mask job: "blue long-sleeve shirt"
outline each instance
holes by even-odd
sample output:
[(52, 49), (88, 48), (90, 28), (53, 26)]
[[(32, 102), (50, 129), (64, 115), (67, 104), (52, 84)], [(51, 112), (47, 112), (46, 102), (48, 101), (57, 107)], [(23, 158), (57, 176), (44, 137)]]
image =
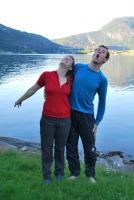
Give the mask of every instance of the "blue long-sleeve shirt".
[(101, 71), (99, 71), (97, 72), (91, 69), (88, 64), (83, 64), (79, 63), (75, 65), (74, 70), (74, 78), (73, 82), (71, 95), (70, 98), (71, 108), (78, 111), (89, 114), (94, 114), (94, 106), (93, 101), (96, 93), (98, 93), (99, 98), (98, 109), (97, 108), (96, 124), (98, 125), (102, 119), (105, 111), (106, 100), (107, 88), (108, 83), (106, 78)]

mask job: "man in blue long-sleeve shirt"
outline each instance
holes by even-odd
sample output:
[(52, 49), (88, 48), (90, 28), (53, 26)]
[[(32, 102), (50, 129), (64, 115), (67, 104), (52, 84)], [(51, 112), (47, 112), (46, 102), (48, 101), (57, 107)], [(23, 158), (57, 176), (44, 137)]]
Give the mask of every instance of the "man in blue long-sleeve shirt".
[[(105, 111), (106, 98), (107, 90), (107, 79), (103, 74), (100, 69), (103, 64), (108, 61), (110, 55), (107, 46), (102, 45), (95, 49), (94, 53), (90, 64), (83, 64), (79, 63), (75, 65), (74, 70), (74, 78), (73, 82), (71, 95), (70, 99), (72, 111), (72, 125), (67, 144), (67, 158), (71, 175), (69, 178), (70, 180), (74, 180), (79, 177), (80, 171), (80, 166), (78, 150), (78, 141), (80, 135), (82, 142), (84, 150), (85, 168), (85, 173), (86, 175), (92, 183), (96, 183), (95, 171), (96, 157), (95, 136), (96, 130), (98, 125), (102, 119)], [(96, 119), (94, 117), (94, 106), (93, 101), (97, 92), (98, 94), (99, 100)]]

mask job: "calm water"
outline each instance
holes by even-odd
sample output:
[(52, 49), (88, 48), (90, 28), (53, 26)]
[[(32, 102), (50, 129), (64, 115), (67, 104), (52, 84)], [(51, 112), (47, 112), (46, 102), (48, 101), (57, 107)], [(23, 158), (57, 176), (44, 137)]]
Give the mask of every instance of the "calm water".
[[(42, 109), (43, 99), (43, 91), (42, 89), (29, 99), (24, 102), (23, 103), (21, 108), (14, 108), (14, 102), (31, 86), (35, 83), (41, 73), (46, 70), (52, 70), (56, 69), (61, 58), (62, 58), (66, 55), (0, 55), (0, 136), (4, 136), (13, 137), (24, 140), (38, 142), (40, 141), (39, 130), (39, 123)], [(110, 60), (102, 69), (106, 75), (109, 81), (109, 86), (108, 90), (106, 112), (103, 120), (100, 124), (98, 128), (96, 142), (97, 149), (100, 151), (108, 151), (119, 150), (124, 152), (126, 156), (132, 155), (132, 158), (134, 158), (134, 56), (113, 56)], [(74, 55), (76, 62), (86, 62), (90, 59), (90, 55)], [(95, 103), (95, 113), (98, 100), (96, 96)], [(79, 145), (81, 147), (81, 141)]]

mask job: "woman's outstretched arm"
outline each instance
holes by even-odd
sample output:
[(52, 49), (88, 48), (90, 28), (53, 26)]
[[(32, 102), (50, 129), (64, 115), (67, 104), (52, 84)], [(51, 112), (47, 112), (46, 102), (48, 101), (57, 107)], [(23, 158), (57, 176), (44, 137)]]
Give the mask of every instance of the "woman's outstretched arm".
[(27, 99), (37, 92), (41, 87), (41, 85), (40, 87), (37, 83), (35, 84), (26, 91), (24, 95), (19, 98), (15, 103), (14, 108), (16, 106), (20, 107), (22, 103), (22, 101), (26, 100)]

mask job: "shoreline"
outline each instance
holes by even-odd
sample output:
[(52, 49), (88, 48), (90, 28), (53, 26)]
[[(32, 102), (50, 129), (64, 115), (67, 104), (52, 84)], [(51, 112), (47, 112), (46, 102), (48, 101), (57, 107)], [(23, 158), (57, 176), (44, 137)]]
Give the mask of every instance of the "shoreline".
[[(117, 171), (121, 171), (134, 172), (134, 160), (130, 159), (126, 159), (121, 151), (109, 151), (105, 153), (97, 151), (97, 161), (96, 163), (97, 165), (102, 167), (109, 171), (112, 170)], [(0, 137), (0, 151), (3, 150), (13, 150), (23, 152), (36, 153), (40, 154), (41, 152), (41, 147), (40, 143), (24, 141), (19, 139), (7, 137)], [(84, 160), (84, 156), (82, 150), (79, 154), (80, 160), (82, 161)]]
[[(13, 148), (16, 148), (18, 150), (25, 146), (26, 148), (27, 146), (27, 151), (31, 149), (31, 150), (40, 151), (41, 149), (40, 142), (34, 142), (26, 140), (18, 139), (13, 137), (1, 136), (0, 137), (0, 142), (4, 142), (6, 143)], [(104, 156), (113, 156), (117, 155), (128, 160), (133, 160), (134, 156), (131, 154), (128, 156), (125, 155), (125, 152), (118, 150), (110, 150), (106, 151), (97, 151), (97, 155), (98, 157), (103, 155)], [(80, 154), (84, 153), (81, 150)], [(0, 143), (0, 147), (1, 149), (1, 145)]]
[[(41, 147), (40, 142), (33, 142), (25, 140), (14, 138), (12, 137), (0, 136), (0, 148), (2, 147), (2, 143), (6, 145), (7, 143), (7, 147), (13, 148), (19, 150), (24, 147), (26, 147), (28, 148), (24, 151), (40, 151), (41, 149)], [(128, 156), (125, 156), (125, 153), (119, 150), (115, 150), (113, 151), (107, 150), (109, 151), (97, 151), (97, 155), (98, 157), (113, 156), (117, 155), (128, 160), (128, 159), (130, 160), (134, 160), (130, 158), (134, 157), (132, 155), (132, 154)], [(81, 155), (84, 152), (80, 152)], [(3, 146), (4, 148), (4, 145)]]
[[(17, 52), (19, 53), (15, 52), (17, 53), (11, 52), (0, 52), (0, 55), (39, 55), (54, 54), (69, 54), (67, 53), (23, 53)], [(134, 49), (128, 50), (111, 50), (110, 48), (110, 54), (113, 55), (134, 55)], [(79, 50), (72, 54), (83, 54), (92, 55), (93, 53), (94, 52), (90, 49), (86, 49), (82, 50)]]

